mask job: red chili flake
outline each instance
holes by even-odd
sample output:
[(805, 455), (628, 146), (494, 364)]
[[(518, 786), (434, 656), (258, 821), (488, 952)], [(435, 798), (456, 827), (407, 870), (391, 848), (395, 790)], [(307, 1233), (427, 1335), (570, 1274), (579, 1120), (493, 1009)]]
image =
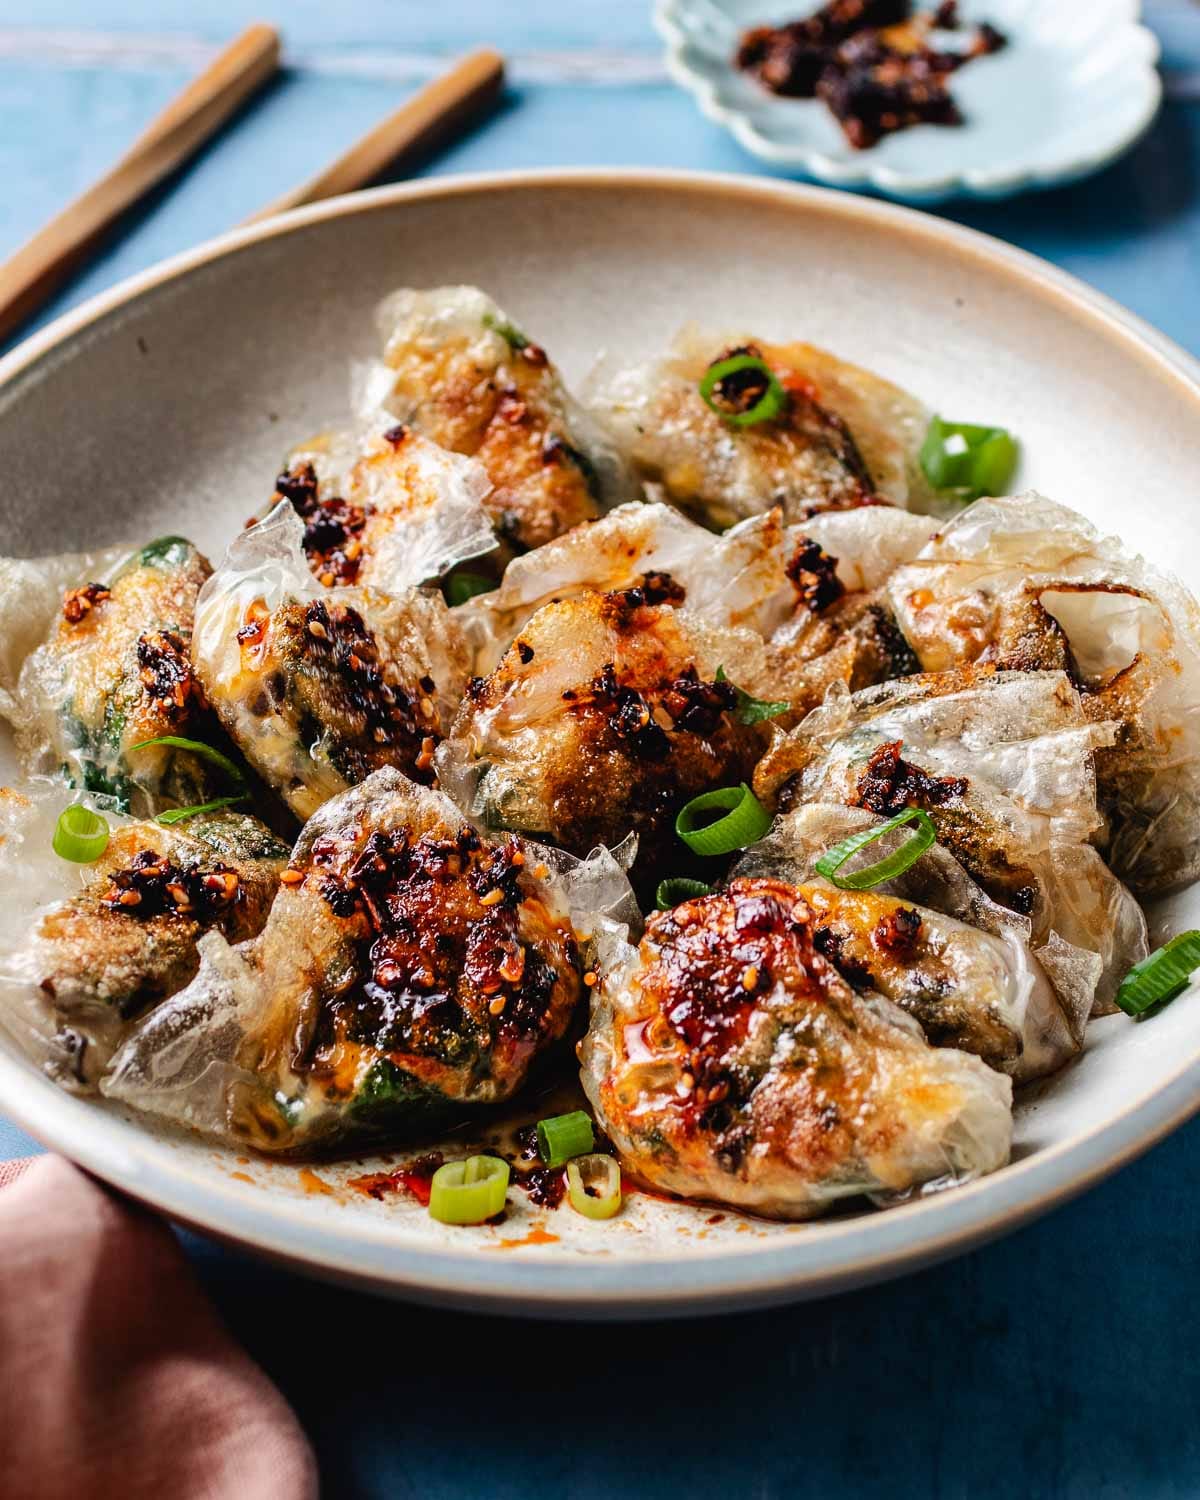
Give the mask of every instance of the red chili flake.
[[(305, 462), (277, 477), (275, 499), (287, 499), (305, 524), (303, 544), (311, 569), (325, 587), (354, 584), (358, 576), (362, 551), (361, 534), (374, 507), (355, 505), (339, 497), (320, 498), (318, 479), (311, 463)], [(403, 433), (404, 428), (394, 428), (385, 436), (396, 445), (395, 432)]]
[(380, 1202), (391, 1194), (405, 1192), (426, 1208), (430, 1202), (432, 1177), (444, 1163), (444, 1156), (434, 1151), (388, 1173), (371, 1173), (347, 1180), (347, 1186)]
[(111, 598), (111, 591), (105, 585), (95, 582), (91, 582), (71, 591), (65, 595), (62, 610), (64, 618), (71, 624), (77, 624), (98, 605)]
[(239, 877), (229, 866), (219, 863), (203, 868), (182, 868), (147, 848), (138, 852), (126, 867), (109, 874), (109, 890), (101, 899), (104, 907), (143, 919), (164, 915), (183, 915), (208, 924), (243, 897)]
[(906, 907), (899, 907), (879, 921), (871, 935), (872, 944), (882, 951), (900, 957), (911, 955), (916, 945), (922, 924), (922, 918), (916, 910)]
[(796, 590), (800, 602), (813, 613), (819, 613), (841, 597), (846, 592), (836, 572), (837, 559), (826, 553), (817, 543), (806, 537), (799, 537), (797, 548), (786, 568), (787, 575)]
[(932, 777), (920, 767), (902, 759), (903, 740), (880, 745), (871, 756), (859, 780), (853, 804), (864, 806), (883, 817), (894, 816), (909, 807), (940, 806), (955, 797), (964, 795), (969, 787), (968, 779), (960, 777)]
[(706, 736), (714, 734), (720, 725), (722, 716), (736, 707), (737, 699), (736, 691), (731, 683), (724, 681), (705, 682), (700, 679), (694, 663), (673, 680), (662, 696), (662, 704), (674, 722), (675, 729)]
[(572, 705), (576, 712), (592, 707), (600, 713), (613, 733), (642, 758), (652, 760), (664, 759), (670, 753), (670, 743), (665, 732), (655, 719), (649, 703), (640, 692), (619, 682), (613, 663), (607, 663), (589, 685), (589, 697)]
[(183, 710), (191, 699), (202, 699), (202, 690), (193, 672), (188, 648), (180, 636), (170, 631), (160, 631), (140, 636), (135, 647), (140, 679), (149, 697), (176, 711)]

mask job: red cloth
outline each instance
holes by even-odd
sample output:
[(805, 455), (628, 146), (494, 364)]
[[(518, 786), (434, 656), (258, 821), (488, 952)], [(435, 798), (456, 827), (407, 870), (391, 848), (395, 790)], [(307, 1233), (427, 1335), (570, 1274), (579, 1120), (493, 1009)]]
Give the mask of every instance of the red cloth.
[(0, 1482), (2, 1500), (313, 1500), (317, 1493), (316, 1462), (294, 1415), (276, 1388), (223, 1329), (166, 1224), (111, 1194), (59, 1157), (47, 1156), (28, 1163), (0, 1163), (0, 1433), (4, 1434)]

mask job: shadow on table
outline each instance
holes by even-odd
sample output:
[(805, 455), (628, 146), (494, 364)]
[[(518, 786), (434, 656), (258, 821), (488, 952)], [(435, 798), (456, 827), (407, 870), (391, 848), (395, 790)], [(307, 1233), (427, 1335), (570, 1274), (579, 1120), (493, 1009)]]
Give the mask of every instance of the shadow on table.
[(946, 205), (942, 215), (1001, 238), (1021, 242), (1030, 237), (1044, 243), (1057, 222), (1066, 241), (1101, 251), (1108, 241), (1128, 242), (1130, 235), (1160, 229), (1189, 212), (1198, 201), (1197, 142), (1200, 124), (1193, 109), (1167, 103), (1148, 133), (1133, 150), (1097, 175), (1063, 187), (994, 202), (976, 201)]
[(328, 1496), (590, 1500), (610, 1496), (904, 1496), (1180, 1496), (1200, 1493), (1200, 1426), (1196, 1422), (1196, 1281), (1200, 1201), (1195, 1192), (1200, 1120), (1137, 1165), (1074, 1205), (992, 1247), (900, 1282), (783, 1310), (686, 1322), (597, 1326), (495, 1320), (408, 1307), (324, 1287), (200, 1247), (201, 1273), (235, 1331), (288, 1395), (318, 1449)]

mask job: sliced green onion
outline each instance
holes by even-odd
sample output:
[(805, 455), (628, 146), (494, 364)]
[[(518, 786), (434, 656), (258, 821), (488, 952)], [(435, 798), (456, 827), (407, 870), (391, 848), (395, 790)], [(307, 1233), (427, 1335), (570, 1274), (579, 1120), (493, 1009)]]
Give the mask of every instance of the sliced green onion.
[(244, 784), (245, 776), (241, 768), (230, 758), (206, 743), (178, 736), (165, 735), (149, 739), (131, 747), (130, 752), (156, 746), (167, 746), (187, 751), (209, 761), (221, 769), (239, 785)]
[(1186, 988), (1191, 974), (1200, 964), (1200, 930), (1190, 930), (1175, 937), (1133, 967), (1122, 980), (1115, 998), (1116, 1005), (1130, 1016), (1140, 1016), (1158, 1004), (1174, 998)]
[(490, 330), (497, 333), (514, 351), (519, 351), (529, 346), (530, 341), (515, 325), (488, 312), (483, 314), (482, 321), (484, 326)]
[(447, 1224), (466, 1225), (482, 1223), (500, 1213), (504, 1207), (510, 1169), (507, 1162), (492, 1156), (473, 1156), (467, 1159), (445, 1163), (433, 1175), (430, 1186), (429, 1213), (434, 1219)]
[(62, 811), (57, 820), (52, 840), (53, 851), (64, 859), (80, 864), (92, 863), (104, 853), (110, 838), (110, 828), (105, 818), (81, 804), (73, 804)]
[(606, 1155), (597, 1153), (579, 1157), (570, 1161), (567, 1166), (568, 1197), (573, 1208), (588, 1218), (599, 1220), (607, 1219), (616, 1214), (622, 1205), (621, 1176), (619, 1166), (615, 1159)]
[(539, 1121), (536, 1128), (539, 1156), (546, 1167), (560, 1166), (569, 1159), (593, 1151), (594, 1136), (591, 1118), (585, 1111), (578, 1110)]
[[(882, 824), (849, 836), (822, 855), (815, 865), (816, 872), (832, 881), (839, 889), (860, 890), (872, 888), (905, 872), (936, 840), (936, 830), (928, 814), (920, 809), (910, 808)], [(844, 876), (837, 873), (852, 856), (890, 831), (911, 822), (917, 825), (912, 837), (898, 849), (878, 862)]]
[[(746, 847), (760, 839), (771, 826), (772, 818), (747, 785), (743, 783), (738, 786), (720, 788), (693, 798), (680, 810), (674, 827), (678, 836), (693, 852), (705, 856), (713, 856), (732, 852)], [(706, 819), (705, 814), (724, 810), (727, 815), (714, 820)]]
[(469, 571), (454, 573), (446, 582), (446, 592), (447, 602), (452, 606), (458, 606), (465, 603), (471, 598), (494, 590), (497, 586), (495, 580)]
[[(768, 720), (788, 711), (792, 705), (786, 701), (774, 701), (758, 699), (731, 682), (737, 700), (736, 714), (742, 724), (751, 725)], [(716, 671), (716, 681), (723, 682), (729, 681), (722, 665)]]
[(712, 887), (704, 882), (683, 877), (671, 877), (660, 882), (656, 891), (656, 908), (661, 911), (669, 910), (687, 900), (709, 894)]
[[(699, 385), (699, 394), (708, 406), (725, 420), (736, 426), (749, 426), (773, 419), (786, 409), (788, 402), (787, 393), (762, 357), (748, 354), (739, 354), (716, 362), (709, 366)], [(714, 399), (716, 387), (728, 377), (750, 369), (760, 375), (765, 384), (764, 392), (751, 407), (744, 411), (732, 410), (718, 398)]]
[(985, 495), (993, 496), (1006, 494), (1017, 463), (1018, 445), (1006, 429), (969, 424), (947, 422), (936, 415), (931, 421), (920, 451), (920, 462), (926, 477), (934, 488), (949, 492), (966, 501)]
[(243, 793), (239, 795), (222, 797), (201, 804), (167, 810), (155, 816), (154, 821), (161, 825), (169, 826), (186, 820), (198, 815), (221, 809), (246, 800), (247, 794)]

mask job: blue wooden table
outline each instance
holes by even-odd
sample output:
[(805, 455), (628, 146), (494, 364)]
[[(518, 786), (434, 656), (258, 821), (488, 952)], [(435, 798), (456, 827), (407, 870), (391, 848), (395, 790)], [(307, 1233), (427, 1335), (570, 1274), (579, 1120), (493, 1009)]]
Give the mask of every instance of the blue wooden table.
[[(286, 1276), (193, 1238), (195, 1262), (231, 1326), (289, 1396), (315, 1443), (329, 1495), (450, 1497), (771, 1496), (1194, 1497), (1200, 1492), (1197, 1332), (1200, 1120), (1089, 1196), (997, 1245), (893, 1285), (783, 1312), (676, 1324), (581, 1328), (485, 1320), (386, 1305)], [(642, 0), (337, 0), (292, 0), (274, 17), (287, 33), (288, 69), (280, 81), (132, 220), (44, 316), (48, 318), (160, 258), (214, 235), (323, 164), (454, 52), (486, 41), (511, 57), (512, 88), (502, 112), (426, 169), (436, 173), (562, 164), (642, 164), (753, 171), (757, 166), (667, 82)], [(104, 168), (215, 47), (265, 10), (258, 0), (0, 0), (0, 256)], [(1159, 0), (1148, 12), (1163, 41), (1169, 100), (1151, 133), (1125, 160), (1082, 185), (1002, 203), (950, 205), (944, 213), (1043, 255), (1117, 298), (1200, 354), (1200, 7), (1191, 0)], [(0, 1158), (37, 1149), (0, 1118)]]

